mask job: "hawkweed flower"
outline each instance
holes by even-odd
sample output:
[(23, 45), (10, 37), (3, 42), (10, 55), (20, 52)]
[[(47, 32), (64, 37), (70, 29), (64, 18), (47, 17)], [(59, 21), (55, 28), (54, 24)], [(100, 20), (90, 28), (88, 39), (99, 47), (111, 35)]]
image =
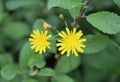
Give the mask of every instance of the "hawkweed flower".
[(51, 36), (52, 35), (47, 35), (48, 33), (47, 29), (46, 31), (44, 31), (34, 30), (32, 34), (31, 35), (30, 34), (31, 38), (29, 38), (30, 44), (32, 44), (31, 49), (35, 49), (35, 52), (39, 52), (39, 54), (42, 54), (42, 52), (46, 52), (46, 48), (49, 48), (50, 50), (50, 42), (48, 40)]
[(53, 27), (51, 25), (46, 22), (45, 23), (44, 21), (43, 26), (45, 29)]
[(77, 32), (76, 33), (76, 28), (72, 28), (74, 29), (70, 31), (68, 28), (68, 26), (66, 29), (67, 33), (63, 31), (62, 31), (58, 34), (61, 38), (61, 39), (57, 41), (59, 42), (55, 45), (60, 47), (57, 49), (60, 51), (62, 55), (66, 52), (68, 57), (69, 56), (70, 56), (71, 51), (75, 56), (78, 56), (78, 52), (84, 53), (83, 52), (83, 48), (85, 48), (85, 45), (82, 43), (86, 41), (86, 39), (81, 39), (81, 37), (83, 34), (81, 30)]

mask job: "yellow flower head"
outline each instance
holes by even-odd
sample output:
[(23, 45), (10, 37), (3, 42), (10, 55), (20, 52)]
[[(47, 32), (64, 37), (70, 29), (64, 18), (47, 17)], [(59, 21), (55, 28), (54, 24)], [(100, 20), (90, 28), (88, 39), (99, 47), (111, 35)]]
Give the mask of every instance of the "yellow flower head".
[(45, 29), (53, 27), (51, 25), (45, 22), (44, 22), (43, 26)]
[(39, 54), (42, 54), (42, 50), (44, 52), (46, 52), (46, 48), (49, 48), (50, 50), (50, 42), (47, 40), (52, 36), (50, 35), (47, 36), (48, 31), (44, 31), (43, 33), (43, 31), (35, 30), (34, 29), (33, 34), (29, 35), (32, 37), (30, 38), (29, 39), (30, 43), (32, 44), (31, 49), (35, 49), (35, 52), (39, 52)]
[(70, 52), (72, 52), (75, 56), (79, 56), (78, 55), (77, 51), (83, 53), (83, 49), (81, 48), (85, 48), (85, 45), (82, 43), (86, 41), (86, 39), (81, 39), (81, 37), (83, 34), (81, 30), (77, 32), (76, 33), (76, 28), (72, 28), (74, 29), (70, 31), (67, 27), (66, 29), (67, 33), (66, 33), (63, 31), (62, 31), (58, 34), (61, 38), (62, 39), (57, 41), (59, 42), (55, 45), (57, 46), (61, 46), (57, 49), (62, 52), (60, 53), (63, 54), (66, 52), (67, 52), (67, 56), (70, 56)]

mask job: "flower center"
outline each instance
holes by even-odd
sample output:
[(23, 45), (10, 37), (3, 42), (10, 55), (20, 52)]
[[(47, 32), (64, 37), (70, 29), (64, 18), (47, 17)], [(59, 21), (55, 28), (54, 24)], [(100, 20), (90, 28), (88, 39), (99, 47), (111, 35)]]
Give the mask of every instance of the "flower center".
[(38, 44), (39, 45), (42, 47), (42, 46), (46, 46), (48, 42), (46, 36), (44, 35), (39, 35), (36, 41)]
[(77, 37), (75, 35), (71, 34), (69, 35), (68, 36), (65, 41), (66, 45), (66, 47), (70, 50), (74, 48), (77, 42), (78, 44), (79, 40), (77, 40)]

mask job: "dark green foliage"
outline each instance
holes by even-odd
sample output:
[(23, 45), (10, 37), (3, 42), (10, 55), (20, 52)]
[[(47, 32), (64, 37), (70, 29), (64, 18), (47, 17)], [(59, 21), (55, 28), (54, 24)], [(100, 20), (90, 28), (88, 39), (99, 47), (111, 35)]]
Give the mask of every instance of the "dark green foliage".
[[(89, 4), (85, 3), (89, 0), (0, 0), (0, 82), (120, 82), (120, 25), (120, 0), (91, 0)], [(84, 49), (84, 53), (79, 53), (79, 56), (77, 57), (73, 54), (69, 57), (61, 55), (56, 46), (57, 41), (59, 38), (57, 34), (62, 30), (65, 31), (65, 26), (66, 28), (65, 22), (71, 30), (75, 26), (77, 27), (77, 31), (82, 30), (84, 34), (83, 37), (87, 39), (86, 43), (85, 41), (86, 48)], [(30, 48), (31, 46), (28, 40), (33, 30), (38, 29), (42, 31), (46, 30), (43, 26), (44, 22), (46, 22), (52, 26), (52, 28), (48, 29), (48, 33), (52, 35), (52, 37), (50, 40), (51, 45), (51, 49), (47, 49), (46, 52), (40, 55)], [(59, 16), (60, 14), (63, 15), (62, 20)], [(77, 17), (78, 21), (75, 21)], [(85, 10), (80, 9), (86, 9)]]

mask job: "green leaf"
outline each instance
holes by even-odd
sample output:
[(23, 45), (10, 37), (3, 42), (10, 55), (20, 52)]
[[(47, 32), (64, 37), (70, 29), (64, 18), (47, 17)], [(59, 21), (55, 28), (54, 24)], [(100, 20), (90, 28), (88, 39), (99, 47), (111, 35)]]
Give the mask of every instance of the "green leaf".
[(3, 13), (4, 8), (3, 5), (2, 0), (0, 0), (0, 14)]
[(14, 1), (8, 1), (6, 4), (7, 9), (9, 10), (13, 10), (17, 9), (21, 7), (31, 6), (34, 5), (38, 5), (39, 4), (39, 0), (29, 0), (31, 1), (23, 0), (16, 0), (18, 1), (12, 0)]
[(41, 19), (38, 19), (34, 22), (33, 27), (33, 31), (35, 29), (44, 30), (43, 23), (44, 25), (45, 20)]
[(120, 7), (120, 0), (113, 0), (116, 4)]
[(6, 65), (7, 64), (13, 64), (13, 59), (12, 54), (8, 53), (4, 53), (6, 54), (0, 54), (0, 67), (2, 67)]
[(0, 23), (7, 15), (8, 14), (4, 13), (4, 9), (3, 5), (2, 0), (0, 0)]
[(0, 13), (0, 23), (7, 15), (7, 13)]
[(61, 23), (60, 22), (60, 18), (57, 17), (59, 16), (53, 15), (49, 15), (46, 19), (47, 23), (48, 23), (53, 26), (57, 28), (59, 27)]
[(12, 23), (8, 23), (8, 24), (4, 26), (3, 31), (9, 38), (16, 39), (22, 38), (27, 35), (29, 34), (30, 30), (29, 31), (29, 27), (26, 23), (20, 22), (10, 22)]
[(38, 82), (49, 82), (50, 81), (50, 77), (47, 77), (39, 76), (36, 78), (40, 81)]
[[(4, 46), (3, 45), (0, 45), (0, 52), (5, 52)], [(1, 41), (0, 43), (1, 44)]]
[(119, 45), (120, 43), (120, 32), (114, 35), (114, 39)]
[(68, 73), (72, 71), (77, 68), (80, 64), (81, 60), (80, 61), (80, 57), (77, 57), (72, 54), (71, 53), (70, 57), (65, 56), (67, 55), (61, 57), (61, 58), (58, 62), (55, 69), (56, 73), (61, 74)]
[(114, 4), (113, 1), (114, 0), (102, 0), (104, 1), (97, 0), (93, 0), (90, 2), (93, 2), (91, 3), (95, 5), (90, 5), (89, 5), (88, 9), (90, 6), (93, 8), (90, 10), (99, 11), (111, 8)]
[(55, 71), (53, 69), (49, 68), (44, 68), (43, 70), (42, 68), (38, 74), (40, 76), (51, 76), (55, 75)]
[(9, 81), (11, 82), (23, 82), (23, 76), (21, 75), (16, 75), (17, 76), (13, 79)]
[(1, 53), (5, 52), (4, 41), (5, 41), (5, 37), (1, 32), (0, 34), (0, 51)]
[(88, 69), (83, 71), (85, 71), (83, 78), (84, 76), (84, 82), (103, 82), (101, 81), (107, 77), (107, 74), (101, 71), (88, 68)]
[(45, 60), (43, 56), (44, 55), (36, 54), (34, 55), (32, 55), (30, 59), (28, 65), (29, 63), (30, 68), (31, 67), (35, 66), (39, 68), (43, 68), (46, 64)]
[(22, 81), (24, 82), (38, 82), (38, 81), (32, 78), (26, 78), (26, 79)]
[(76, 70), (70, 73), (69, 75), (72, 77), (74, 76), (74, 78), (73, 78), (75, 82), (82, 82), (83, 80), (83, 79), (82, 75), (83, 77), (82, 72), (80, 69), (76, 69)]
[(95, 35), (89, 35), (84, 38), (87, 38), (87, 41), (85, 42), (86, 48), (85, 47), (84, 52), (85, 54), (89, 54), (96, 53), (101, 51), (106, 47), (107, 41), (108, 40), (107, 37), (106, 37), (102, 35), (99, 34)]
[(87, 17), (87, 21), (91, 24), (96, 28), (105, 33), (111, 34), (115, 34), (119, 32), (120, 32), (120, 16), (117, 15), (117, 14), (104, 11), (100, 12), (97, 13), (91, 14)]
[(13, 79), (15, 77), (18, 70), (18, 68), (14, 65), (8, 65), (4, 66), (1, 70), (1, 75), (4, 79), (9, 80)]
[[(51, 52), (55, 53), (57, 51), (56, 42), (58, 39), (55, 34), (50, 40), (49, 40), (51, 44), (49, 45), (51, 45), (51, 49), (48, 49), (49, 52)], [(53, 35), (53, 34), (52, 33), (52, 35)]]
[(80, 10), (82, 6), (80, 5), (81, 6), (77, 6), (70, 9), (69, 10), (70, 13), (73, 18), (77, 18), (80, 14)]
[(61, 7), (66, 9), (70, 9), (76, 7), (76, 6), (80, 6), (81, 4), (81, 0), (49, 0), (48, 5), (48, 7), (49, 9), (53, 7)]
[(28, 63), (30, 59), (34, 54), (35, 56), (35, 52), (30, 48), (31, 46), (28, 41), (23, 47), (21, 51), (20, 52), (19, 63), (22, 68), (24, 68), (28, 66)]
[(57, 75), (59, 76), (55, 76), (52, 78), (52, 82), (74, 82), (74, 80), (68, 76), (66, 75)]
[(108, 42), (108, 46), (107, 47), (104, 51), (97, 53), (96, 53), (92, 55), (84, 55), (84, 57), (83, 57), (85, 62), (84, 65), (86, 65), (95, 69), (100, 70), (107, 73), (115, 74), (119, 74), (120, 72), (119, 68), (120, 70), (120, 62), (119, 64), (120, 60), (119, 61), (120, 57), (120, 52), (118, 48), (112, 44)]

